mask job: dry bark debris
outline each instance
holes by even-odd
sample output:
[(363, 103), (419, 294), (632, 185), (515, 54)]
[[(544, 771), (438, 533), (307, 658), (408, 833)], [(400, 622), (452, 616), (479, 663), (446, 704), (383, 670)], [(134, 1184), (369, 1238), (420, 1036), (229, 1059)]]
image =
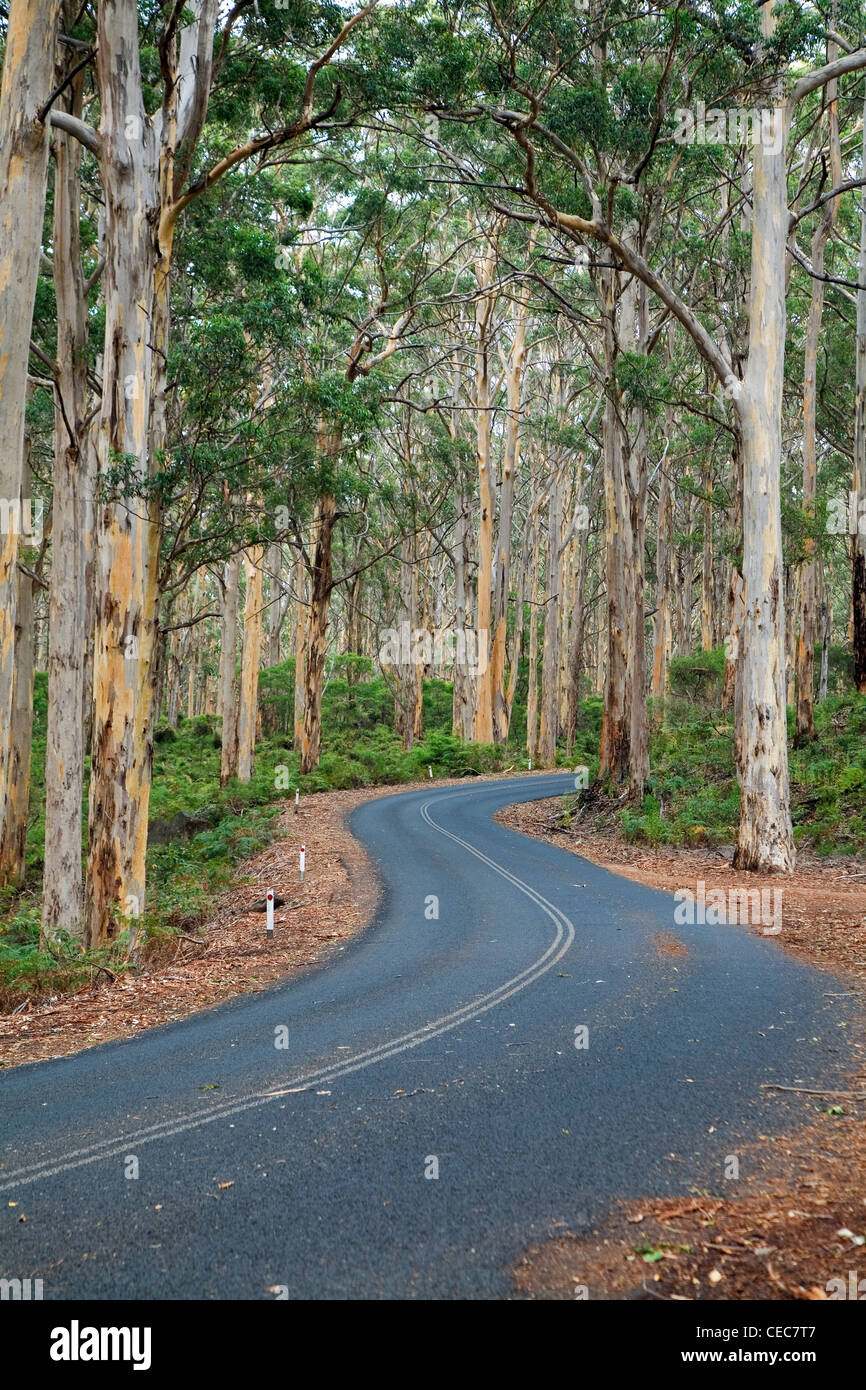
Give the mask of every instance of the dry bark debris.
[(674, 1301), (741, 1300), (827, 1300), (840, 1289), (826, 1286), (832, 1279), (842, 1279), (845, 1298), (850, 1297), (851, 1271), (863, 1282), (859, 1297), (866, 1295), (866, 1196), (866, 1106), (853, 1104), (847, 1114), (835, 1116), (828, 1109), (794, 1132), (780, 1137), (761, 1136), (756, 1144), (740, 1147), (741, 1180), (719, 1184), (733, 1193), (729, 1198), (697, 1192), (674, 1198), (647, 1197), (614, 1208), (590, 1234), (556, 1238), (527, 1249), (511, 1273), (518, 1295), (528, 1299), (571, 1299), (583, 1295), (596, 1300), (658, 1299)]
[[(377, 879), (369, 859), (344, 824), (348, 813), (365, 801), (413, 790), (467, 785), (466, 778), (313, 794), (302, 798), (298, 815), (290, 801), (279, 820), (278, 837), (264, 851), (237, 868), (244, 880), (221, 896), (217, 911), (199, 937), (180, 932), (173, 959), (147, 967), (140, 974), (108, 979), (104, 974), (76, 993), (33, 1002), (20, 1012), (0, 1014), (0, 1068), (65, 1056), (106, 1041), (134, 1036), (146, 1029), (178, 1020), (241, 994), (258, 992), (277, 981), (327, 960), (372, 921), (378, 896)], [(268, 887), (287, 901), (275, 914), (274, 943), (268, 948), (261, 905)], [(299, 845), (306, 845), (305, 880), (299, 883)], [(471, 778), (472, 783), (499, 777)]]
[[(646, 1197), (611, 1210), (591, 1233), (552, 1239), (528, 1249), (512, 1273), (518, 1296), (533, 1299), (574, 1299), (584, 1285), (593, 1299), (741, 1300), (829, 1300), (828, 1281), (842, 1278), (848, 1296), (850, 1271), (866, 1282), (866, 1277), (866, 1181), (866, 1070), (848, 1078), (850, 1090), (840, 1095), (803, 1095), (804, 1126), (784, 1136), (764, 1136), (740, 1149), (742, 1179), (719, 1184), (720, 1194), (672, 1198)], [(507, 807), (495, 817), (510, 828), (531, 834), (650, 887), (672, 891), (703, 879), (707, 889), (782, 887), (783, 931), (772, 943), (823, 969), (845, 974), (841, 987), (862, 1003), (866, 981), (866, 876), (863, 864), (848, 858), (832, 861), (801, 852), (796, 873), (782, 877), (739, 873), (730, 868), (731, 851), (685, 847), (652, 849), (624, 842), (615, 832), (580, 826), (553, 829), (561, 813), (561, 798)], [(866, 1026), (850, 1040), (853, 1055), (866, 1056)], [(667, 955), (677, 938), (662, 934), (655, 939), (656, 949)]]

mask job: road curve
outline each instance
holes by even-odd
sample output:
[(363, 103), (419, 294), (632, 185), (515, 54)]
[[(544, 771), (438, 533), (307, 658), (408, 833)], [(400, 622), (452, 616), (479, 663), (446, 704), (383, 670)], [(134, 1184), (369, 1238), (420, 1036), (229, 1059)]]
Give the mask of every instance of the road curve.
[[(546, 798), (572, 786), (571, 776), (545, 776), (413, 792), (364, 803), (349, 821), (378, 867), (384, 889), (374, 925), (336, 960), (304, 977), (120, 1043), (0, 1074), (0, 1271), (5, 1278), (43, 1278), (44, 1298), (274, 1298), (277, 1289), (294, 1298), (508, 1298), (510, 1266), (528, 1243), (588, 1226), (618, 1197), (724, 1189), (724, 1160), (757, 1133), (780, 1130), (804, 1115), (801, 1104), (761, 1090), (766, 1081), (837, 1087), (846, 1064), (846, 1001), (831, 978), (785, 955), (777, 943), (738, 927), (674, 926), (674, 900), (492, 822), (494, 812), (512, 801)], [(674, 932), (688, 954), (660, 950), (659, 937)], [(588, 1028), (588, 1047), (574, 1046), (580, 1027)]]

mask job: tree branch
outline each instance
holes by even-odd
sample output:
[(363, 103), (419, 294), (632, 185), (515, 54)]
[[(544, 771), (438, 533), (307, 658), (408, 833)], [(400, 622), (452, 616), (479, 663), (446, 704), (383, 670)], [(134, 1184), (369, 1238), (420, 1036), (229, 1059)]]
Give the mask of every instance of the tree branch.
[(74, 137), (86, 148), (97, 157), (101, 155), (103, 144), (102, 136), (90, 125), (66, 112), (60, 111), (50, 111), (50, 125)]

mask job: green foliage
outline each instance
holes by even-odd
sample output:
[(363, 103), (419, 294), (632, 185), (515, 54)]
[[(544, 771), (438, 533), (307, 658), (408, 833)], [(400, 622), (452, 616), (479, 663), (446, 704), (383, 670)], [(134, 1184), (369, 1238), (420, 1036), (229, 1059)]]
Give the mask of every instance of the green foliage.
[(698, 702), (706, 705), (720, 703), (724, 675), (725, 655), (723, 647), (706, 652), (698, 652), (672, 659), (669, 666), (669, 683), (672, 694), (693, 702)]

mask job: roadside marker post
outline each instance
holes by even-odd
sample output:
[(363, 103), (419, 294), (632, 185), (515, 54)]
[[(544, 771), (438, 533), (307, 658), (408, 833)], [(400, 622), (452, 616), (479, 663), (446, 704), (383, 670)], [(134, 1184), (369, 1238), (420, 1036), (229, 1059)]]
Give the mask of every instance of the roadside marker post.
[(433, 779), (432, 766), (428, 764), (428, 766), (429, 777), (431, 781)]
[(268, 889), (266, 896), (266, 935), (267, 943), (270, 947), (274, 939), (274, 893), (273, 889)]
[(304, 845), (301, 845), (299, 858), (300, 880), (302, 883), (304, 880), (306, 850)]
[(299, 802), (299, 789), (296, 789), (295, 798), (295, 814), (298, 814)]

